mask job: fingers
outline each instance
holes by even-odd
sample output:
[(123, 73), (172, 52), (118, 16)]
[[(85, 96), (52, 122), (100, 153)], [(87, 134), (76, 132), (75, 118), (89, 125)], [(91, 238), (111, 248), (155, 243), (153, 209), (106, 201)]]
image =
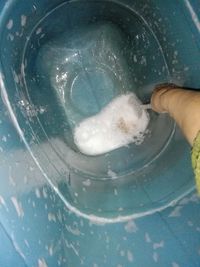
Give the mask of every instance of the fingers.
[(163, 83), (165, 84), (161, 84), (157, 86), (156, 86), (153, 92), (151, 99), (151, 105), (153, 110), (159, 113), (163, 113), (168, 112), (168, 101), (166, 101), (166, 97), (167, 93), (168, 92), (174, 89), (179, 87), (173, 84), (167, 83)]
[(167, 112), (176, 122), (179, 126), (189, 143), (192, 145), (197, 134), (200, 129), (200, 91), (189, 90), (189, 89), (179, 87), (175, 85), (169, 84), (160, 85), (156, 87), (152, 95), (151, 100), (151, 105), (153, 110), (159, 113)]

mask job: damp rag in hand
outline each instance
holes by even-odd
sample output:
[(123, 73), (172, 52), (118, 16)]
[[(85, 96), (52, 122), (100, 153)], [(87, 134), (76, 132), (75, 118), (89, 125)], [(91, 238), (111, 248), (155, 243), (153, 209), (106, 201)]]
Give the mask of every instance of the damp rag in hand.
[(139, 144), (143, 142), (144, 138), (144, 134), (146, 129), (149, 122), (149, 117), (148, 113), (144, 107), (143, 109), (141, 103), (133, 92), (127, 94), (121, 95), (115, 98), (96, 115), (85, 119), (78, 125), (74, 128), (74, 141), (79, 150), (83, 153), (87, 155), (97, 155), (109, 152), (116, 149), (129, 144), (133, 142)]

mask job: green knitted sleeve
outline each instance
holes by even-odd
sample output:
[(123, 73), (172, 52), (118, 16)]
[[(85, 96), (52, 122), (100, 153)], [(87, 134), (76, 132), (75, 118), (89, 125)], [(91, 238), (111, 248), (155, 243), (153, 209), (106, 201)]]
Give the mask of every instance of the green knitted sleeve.
[(198, 193), (200, 194), (200, 130), (199, 133), (198, 133), (193, 145), (192, 152), (192, 165), (195, 175), (196, 184)]

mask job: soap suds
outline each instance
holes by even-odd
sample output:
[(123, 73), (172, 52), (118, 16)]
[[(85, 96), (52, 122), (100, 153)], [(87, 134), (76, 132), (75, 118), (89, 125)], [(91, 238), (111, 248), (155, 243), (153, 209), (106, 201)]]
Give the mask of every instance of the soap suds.
[(24, 27), (25, 26), (27, 21), (27, 17), (25, 15), (21, 15), (21, 26)]
[(14, 206), (16, 211), (19, 218), (23, 218), (24, 216), (24, 212), (22, 206), (22, 204), (18, 201), (16, 197), (11, 197), (11, 200)]
[(13, 25), (14, 24), (12, 19), (10, 19), (7, 24), (7, 29), (10, 30), (12, 29)]
[(38, 35), (42, 32), (42, 28), (38, 28), (36, 31), (36, 35)]
[(140, 102), (137, 98), (134, 93), (128, 93), (130, 94), (120, 95), (114, 99), (96, 115), (88, 118), (82, 121), (74, 130), (74, 141), (77, 146), (82, 153), (89, 155), (96, 155), (105, 153), (127, 145), (131, 143), (140, 144), (144, 141), (144, 134), (147, 127), (149, 121), (149, 117), (147, 111), (143, 109)]
[(44, 259), (42, 258), (43, 259), (38, 259), (38, 267), (48, 267), (48, 266)]
[(113, 179), (117, 179), (117, 174), (111, 170), (109, 169), (107, 173), (110, 178)]
[(137, 226), (133, 220), (129, 221), (128, 222), (125, 226), (125, 229), (127, 233), (136, 233), (138, 231), (138, 227)]

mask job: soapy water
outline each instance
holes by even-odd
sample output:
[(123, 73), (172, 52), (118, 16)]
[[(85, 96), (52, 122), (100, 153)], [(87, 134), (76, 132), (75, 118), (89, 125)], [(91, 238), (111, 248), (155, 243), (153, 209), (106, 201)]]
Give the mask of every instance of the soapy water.
[[(168, 76), (168, 71), (163, 52), (155, 37), (144, 21), (135, 13), (114, 3), (102, 2), (88, 3), (88, 8), (94, 7), (95, 15), (88, 16), (88, 12), (82, 12), (80, 21), (71, 15), (70, 8), (76, 6), (77, 11), (83, 4), (74, 2), (66, 6), (66, 14), (63, 20), (67, 19), (66, 24), (60, 19), (61, 15), (59, 11), (56, 17), (52, 12), (52, 19), (63, 25), (59, 34), (57, 34), (58, 27), (50, 26), (45, 18), (35, 29), (44, 28), (46, 33), (38, 43), (34, 33), (27, 44), (24, 56), (24, 62), (27, 62), (25, 72), (27, 92), (33, 104), (46, 107), (46, 112), (41, 117), (39, 112), (37, 118), (43, 132), (50, 144), (66, 165), (91, 177), (98, 177), (110, 179), (108, 175), (108, 170), (114, 171), (118, 176), (136, 172), (154, 160), (164, 148), (173, 131), (173, 124), (167, 116), (159, 116), (150, 109), (148, 117), (147, 130), (139, 132), (140, 127), (136, 129), (129, 135), (121, 132), (120, 141), (110, 137), (111, 146), (107, 149), (91, 152), (84, 152), (84, 148), (80, 147), (80, 143), (75, 136), (82, 122), (100, 113), (102, 114), (104, 109), (111, 101), (119, 96), (131, 94), (137, 95), (142, 103), (148, 103), (154, 84), (165, 81)], [(62, 148), (55, 146), (51, 139), (57, 136), (65, 142)], [(96, 156), (87, 158), (91, 153)], [(107, 130), (111, 136), (113, 130)], [(93, 134), (93, 141), (97, 140)], [(82, 146), (87, 143), (81, 141)], [(160, 131), (164, 132), (162, 137)], [(123, 120), (120, 125), (124, 124)]]
[(43, 89), (45, 81), (49, 81), (49, 85), (53, 88), (56, 93), (58, 99), (66, 113), (69, 125), (72, 130), (84, 119), (96, 114), (115, 97), (132, 90), (131, 89), (136, 87), (130, 73), (125, 55), (128, 43), (121, 29), (115, 25), (109, 22), (99, 22), (85, 26), (81, 26), (77, 29), (73, 29), (70, 33), (64, 32), (61, 36), (46, 43), (40, 50), (37, 59), (37, 72), (44, 77)]
[(142, 144), (144, 138), (144, 134), (146, 129), (149, 122), (149, 116), (147, 112), (144, 108), (141, 108), (141, 104), (134, 93), (130, 93), (128, 94), (119, 96), (114, 99), (96, 115), (88, 118), (82, 121), (79, 125), (75, 127), (74, 134), (74, 141), (77, 146), (82, 153), (89, 155), (96, 155), (106, 153), (121, 147), (126, 146), (130, 143)]
[[(144, 189), (146, 176), (154, 182), (157, 178), (154, 174), (160, 164), (151, 164), (163, 155), (173, 134), (174, 125), (171, 119), (165, 114), (161, 115), (155, 114), (151, 109), (148, 113), (144, 108), (137, 109), (141, 104), (135, 95), (144, 103), (148, 103), (154, 84), (169, 80), (169, 72), (162, 49), (156, 37), (145, 20), (131, 8), (110, 1), (70, 1), (63, 4), (45, 16), (36, 26), (27, 42), (23, 55), (25, 92), (28, 97), (28, 109), (30, 104), (34, 107), (45, 107), (45, 112), (34, 112), (35, 117), (26, 114), (38, 144), (44, 143), (47, 147), (44, 154), (30, 148), (33, 158), (44, 172), (47, 181), (53, 187), (52, 167), (63, 177), (62, 182), (55, 190), (69, 209), (81, 216), (106, 222), (121, 221), (125, 215), (139, 216), (153, 207), (158, 209), (163, 203), (156, 202), (160, 196), (164, 197), (170, 194), (170, 190), (152, 197), (155, 206)], [(134, 106), (129, 104), (129, 99), (134, 102)], [(85, 142), (84, 135), (88, 138), (89, 142)], [(31, 145), (32, 139), (26, 139)], [(85, 181), (90, 181), (86, 186)]]
[[(126, 58), (126, 50), (128, 46), (128, 42), (120, 28), (117, 27), (111, 23), (101, 22), (75, 29), (69, 34), (64, 33), (56, 39), (47, 43), (40, 51), (37, 63), (38, 69), (42, 71), (46, 76), (50, 77), (50, 84), (54, 88), (61, 103), (65, 110), (70, 127), (74, 142), (79, 151), (86, 155), (100, 155), (117, 149), (132, 143), (141, 144), (144, 138), (144, 132), (148, 124), (149, 119), (146, 111), (139, 108), (141, 104), (134, 93), (130, 93), (130, 90), (135, 87), (134, 81), (131, 77)], [(51, 57), (51, 61), (47, 60)], [(117, 98), (112, 100), (115, 96)]]

